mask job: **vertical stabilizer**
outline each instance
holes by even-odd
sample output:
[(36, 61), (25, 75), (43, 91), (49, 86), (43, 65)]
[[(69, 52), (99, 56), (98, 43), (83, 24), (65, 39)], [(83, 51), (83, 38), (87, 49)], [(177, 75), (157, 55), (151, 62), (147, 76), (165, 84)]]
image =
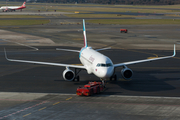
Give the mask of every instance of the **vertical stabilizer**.
[(26, 2), (24, 2), (22, 6), (25, 7), (26, 5), (25, 6)]
[(84, 41), (84, 47), (88, 47), (86, 35), (85, 24), (85, 20), (83, 18), (83, 29)]

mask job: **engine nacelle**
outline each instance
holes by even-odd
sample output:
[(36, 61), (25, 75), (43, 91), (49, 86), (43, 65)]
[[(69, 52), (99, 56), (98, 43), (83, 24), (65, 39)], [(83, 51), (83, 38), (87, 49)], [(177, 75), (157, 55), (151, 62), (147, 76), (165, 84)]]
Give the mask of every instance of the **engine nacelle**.
[(68, 68), (65, 68), (67, 69), (63, 71), (63, 78), (67, 81), (72, 81), (75, 77), (75, 75), (73, 71)]
[(127, 80), (131, 78), (133, 74), (133, 71), (130, 69), (126, 67), (121, 70), (121, 75), (122, 73), (123, 78)]

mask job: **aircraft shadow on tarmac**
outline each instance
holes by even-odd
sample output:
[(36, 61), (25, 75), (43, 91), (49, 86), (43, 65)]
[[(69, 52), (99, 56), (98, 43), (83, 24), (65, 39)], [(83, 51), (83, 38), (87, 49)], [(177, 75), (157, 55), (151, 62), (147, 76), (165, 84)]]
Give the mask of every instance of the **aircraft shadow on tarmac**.
[[(134, 71), (134, 75), (132, 79), (133, 80), (127, 81), (113, 81), (109, 83), (112, 84), (116, 84), (120, 86), (121, 88), (132, 91), (139, 91), (146, 92), (163, 91), (167, 91), (177, 89), (171, 85), (166, 82), (169, 81), (175, 81), (180, 79), (180, 78), (171, 78), (171, 75), (168, 79), (168, 77), (164, 78), (163, 77), (164, 74), (168, 73), (169, 74), (174, 73), (172, 74), (177, 73), (179, 73), (179, 71), (161, 71), (158, 70), (154, 71), (142, 71), (138, 72)], [(156, 74), (160, 76), (161, 77), (163, 78), (158, 78), (157, 78), (150, 74)], [(119, 75), (121, 74), (119, 73), (118, 73)], [(162, 73), (163, 75), (161, 75)]]

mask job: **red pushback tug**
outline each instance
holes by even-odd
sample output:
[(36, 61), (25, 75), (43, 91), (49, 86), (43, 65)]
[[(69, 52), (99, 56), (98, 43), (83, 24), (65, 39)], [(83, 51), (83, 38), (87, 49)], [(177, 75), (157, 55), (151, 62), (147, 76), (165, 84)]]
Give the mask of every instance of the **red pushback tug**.
[(123, 32), (126, 33), (129, 31), (126, 29), (120, 29), (120, 32), (123, 33)]
[(103, 86), (102, 82), (90, 82), (87, 84), (83, 86), (85, 87), (78, 87), (76, 93), (78, 95), (90, 96), (91, 95), (102, 92), (104, 88), (104, 84)]

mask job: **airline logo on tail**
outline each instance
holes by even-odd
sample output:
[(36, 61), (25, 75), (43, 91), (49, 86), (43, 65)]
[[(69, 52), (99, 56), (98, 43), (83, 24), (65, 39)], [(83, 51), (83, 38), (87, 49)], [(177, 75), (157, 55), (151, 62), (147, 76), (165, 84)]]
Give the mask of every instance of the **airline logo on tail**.
[(25, 7), (26, 5), (25, 6), (26, 2), (24, 2), (22, 6)]

